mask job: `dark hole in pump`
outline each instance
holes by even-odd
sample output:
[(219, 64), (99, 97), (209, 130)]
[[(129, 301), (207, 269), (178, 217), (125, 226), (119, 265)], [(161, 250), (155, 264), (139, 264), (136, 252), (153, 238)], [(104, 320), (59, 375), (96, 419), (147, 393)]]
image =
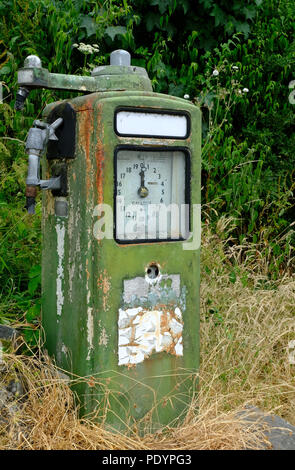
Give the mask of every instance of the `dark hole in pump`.
[(159, 274), (159, 269), (157, 265), (155, 264), (151, 264), (147, 269), (147, 274), (150, 279), (155, 279)]

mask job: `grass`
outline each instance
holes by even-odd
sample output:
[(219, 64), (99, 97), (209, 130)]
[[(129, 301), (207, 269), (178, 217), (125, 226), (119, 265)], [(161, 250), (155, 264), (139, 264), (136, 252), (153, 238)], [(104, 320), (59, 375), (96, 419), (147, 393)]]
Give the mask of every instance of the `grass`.
[(141, 436), (136, 433), (114, 435), (105, 428), (88, 420), (79, 419), (72, 392), (68, 385), (58, 377), (56, 370), (48, 359), (40, 354), (31, 357), (18, 354), (7, 355), (5, 365), (8, 371), (17, 370), (23, 379), (28, 400), (24, 400), (19, 411), (0, 425), (0, 449), (16, 448), (21, 449), (119, 449), (123, 450), (138, 449), (229, 449), (260, 448), (265, 440), (262, 427), (257, 423), (246, 423), (238, 413), (248, 405), (255, 405), (267, 412), (279, 415), (295, 425), (295, 365), (290, 363), (288, 346), (290, 341), (295, 339), (295, 280), (291, 273), (286, 273), (277, 281), (271, 280), (268, 275), (267, 260), (261, 258), (256, 248), (248, 245), (234, 245), (229, 243), (232, 226), (232, 220), (222, 218), (214, 235), (206, 225), (203, 231), (201, 298), (201, 347), (200, 392), (197, 405), (193, 403), (184, 423), (178, 427), (169, 427), (158, 433)]
[(290, 274), (286, 274), (278, 281), (270, 280), (266, 273), (265, 259), (260, 265), (256, 260), (243, 264), (228, 262), (229, 254), (232, 260), (240, 256), (241, 246), (230, 247), (217, 236), (207, 232), (203, 245), (203, 274), (201, 286), (201, 365), (202, 387), (207, 389), (211, 401), (216, 396), (223, 395), (223, 410), (234, 409), (247, 401), (265, 410), (275, 412), (295, 425), (295, 365), (289, 362), (289, 342), (295, 338), (295, 278)]
[(21, 406), (16, 413), (6, 414), (6, 421), (0, 421), (0, 449), (41, 450), (142, 450), (171, 449), (175, 450), (206, 449), (224, 449), (259, 448), (264, 440), (262, 426), (244, 421), (237, 415), (237, 410), (224, 412), (219, 411), (221, 397), (208, 406), (208, 397), (201, 393), (198, 401), (199, 414), (196, 413), (196, 405), (192, 404), (184, 423), (180, 427), (168, 428), (155, 434), (147, 434), (141, 436), (135, 432), (128, 434), (115, 434), (109, 431), (102, 425), (98, 425), (88, 420), (78, 419), (78, 410), (74, 403), (74, 397), (68, 385), (58, 375), (50, 360), (44, 356), (40, 357), (31, 357), (12, 354), (5, 356), (5, 361), (7, 373), (11, 379), (11, 369), (16, 370), (21, 377), (27, 395)]

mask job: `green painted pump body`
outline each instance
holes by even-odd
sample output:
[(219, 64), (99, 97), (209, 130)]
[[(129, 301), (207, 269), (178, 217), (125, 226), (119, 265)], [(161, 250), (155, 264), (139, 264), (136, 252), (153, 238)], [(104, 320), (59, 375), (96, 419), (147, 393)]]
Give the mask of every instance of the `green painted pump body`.
[[(61, 115), (65, 123), (57, 134), (59, 143), (49, 147), (43, 162), (43, 177), (50, 177), (61, 167), (66, 173), (67, 187), (63, 196), (50, 191), (43, 192), (42, 247), (42, 321), (46, 348), (59, 367), (65, 370), (77, 382), (73, 385), (81, 404), (81, 412), (84, 416), (95, 412), (116, 430), (139, 423), (155, 430), (184, 415), (196, 391), (199, 355), (200, 211), (194, 209), (200, 207), (200, 167), (201, 111), (187, 100), (155, 93), (146, 88), (141, 90), (102, 91), (51, 104), (45, 109), (44, 116), (49, 123)], [(115, 211), (116, 173), (115, 162), (116, 151), (124, 148), (155, 151), (183, 150), (188, 161), (186, 183), (190, 209), (190, 229), (194, 234), (191, 240), (160, 240), (120, 243), (113, 237), (99, 238), (95, 236), (95, 226), (100, 220), (97, 208), (103, 203)], [(164, 113), (183, 113), (189, 120), (188, 134), (182, 138), (117, 135), (115, 127), (115, 114), (118, 109)], [(151, 346), (146, 354), (138, 351), (136, 328), (150, 319), (154, 320), (152, 331), (147, 331), (147, 341), (155, 341), (159, 348)], [(120, 360), (120, 347), (124, 346), (124, 331), (129, 333), (129, 358)], [(155, 265), (159, 271), (155, 281), (147, 282), (147, 268)], [(57, 208), (60, 203), (66, 207), (66, 212), (60, 214)]]

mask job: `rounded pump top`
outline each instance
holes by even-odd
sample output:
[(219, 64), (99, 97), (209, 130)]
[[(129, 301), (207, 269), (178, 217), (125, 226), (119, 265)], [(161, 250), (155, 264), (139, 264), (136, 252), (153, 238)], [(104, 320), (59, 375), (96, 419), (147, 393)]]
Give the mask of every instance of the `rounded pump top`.
[(130, 66), (131, 64), (131, 56), (129, 52), (125, 50), (119, 49), (114, 51), (110, 54), (110, 65), (113, 66)]
[(42, 64), (40, 58), (36, 55), (28, 55), (24, 61), (24, 68), (42, 68)]

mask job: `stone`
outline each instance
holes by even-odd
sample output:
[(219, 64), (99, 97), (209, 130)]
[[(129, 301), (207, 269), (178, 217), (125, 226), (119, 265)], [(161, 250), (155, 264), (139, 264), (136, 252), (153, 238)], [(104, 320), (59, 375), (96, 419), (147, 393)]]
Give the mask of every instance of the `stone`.
[(270, 444), (265, 443), (263, 447), (270, 450), (295, 450), (295, 427), (282, 418), (276, 415), (270, 415), (265, 413), (257, 407), (251, 406), (247, 406), (245, 411), (241, 412), (239, 416), (244, 416), (245, 421), (257, 423), (266, 425), (267, 429), (265, 432), (265, 436)]
[(12, 341), (17, 338), (20, 334), (17, 330), (11, 327), (4, 325), (0, 325), (0, 341), (3, 340), (8, 341)]

